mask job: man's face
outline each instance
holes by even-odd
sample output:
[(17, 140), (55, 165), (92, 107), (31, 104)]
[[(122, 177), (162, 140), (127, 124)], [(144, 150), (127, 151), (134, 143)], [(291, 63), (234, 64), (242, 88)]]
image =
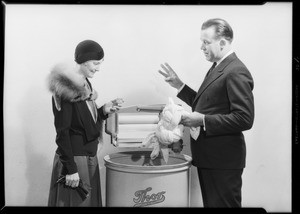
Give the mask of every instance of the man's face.
[(216, 62), (221, 59), (220, 55), (221, 49), (220, 44), (220, 40), (218, 39), (216, 39), (215, 28), (212, 26), (208, 28), (201, 31), (201, 33), (200, 40), (202, 41), (201, 50), (203, 50), (203, 52), (207, 60), (211, 62)]
[(103, 59), (99, 60), (90, 60), (82, 64), (83, 65), (81, 71), (82, 69), (82, 74), (87, 78), (92, 78), (97, 71), (99, 71), (100, 67), (100, 65), (103, 61)]

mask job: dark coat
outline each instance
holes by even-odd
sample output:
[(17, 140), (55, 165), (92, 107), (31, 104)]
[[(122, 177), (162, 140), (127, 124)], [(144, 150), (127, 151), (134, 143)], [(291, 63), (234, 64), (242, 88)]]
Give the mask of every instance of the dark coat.
[[(103, 114), (103, 107), (97, 109), (97, 118), (95, 122), (86, 101), (94, 102), (97, 97), (97, 93), (93, 90), (91, 91), (84, 87), (84, 80), (76, 75), (75, 71), (67, 72), (69, 68), (58, 64), (58, 66), (54, 67), (48, 78), (48, 86), (53, 95), (52, 100), (52, 106), (54, 117), (54, 123), (57, 135), (56, 136), (56, 143), (58, 147), (56, 151), (59, 155), (60, 159), (63, 164), (67, 174), (72, 174), (77, 172), (77, 167), (74, 161), (74, 156), (96, 156), (98, 144), (102, 133), (102, 127), (103, 121), (108, 117)], [(86, 79), (91, 89), (92, 87), (90, 82)]]
[(205, 132), (202, 126), (201, 131), (197, 140), (191, 139), (191, 149), (193, 161), (193, 165), (202, 168), (225, 169), (239, 169), (245, 167), (246, 151), (246, 147), (244, 137), (242, 132), (251, 128), (254, 120), (254, 100), (252, 92), (254, 85), (252, 77), (245, 65), (238, 59), (234, 52), (227, 57), (214, 69), (212, 74), (205, 78), (198, 92), (198, 93), (193, 90), (187, 85), (179, 92), (178, 97), (192, 107), (192, 111), (196, 111), (205, 115)]

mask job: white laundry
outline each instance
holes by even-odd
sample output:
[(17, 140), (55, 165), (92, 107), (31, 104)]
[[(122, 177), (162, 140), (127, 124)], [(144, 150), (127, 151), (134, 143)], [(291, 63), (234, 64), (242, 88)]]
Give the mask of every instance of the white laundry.
[(200, 133), (200, 127), (191, 127), (190, 130), (191, 137), (195, 140), (197, 140), (198, 137)]
[(183, 107), (175, 104), (172, 98), (169, 98), (169, 103), (165, 107), (160, 115), (160, 119), (157, 125), (155, 132), (148, 135), (142, 143), (142, 147), (147, 148), (153, 148), (151, 155), (151, 159), (155, 159), (159, 154), (159, 152), (162, 152), (163, 157), (166, 163), (168, 162), (169, 150), (168, 146), (175, 142), (179, 141), (183, 136), (184, 125), (180, 124), (182, 114), (189, 114)]

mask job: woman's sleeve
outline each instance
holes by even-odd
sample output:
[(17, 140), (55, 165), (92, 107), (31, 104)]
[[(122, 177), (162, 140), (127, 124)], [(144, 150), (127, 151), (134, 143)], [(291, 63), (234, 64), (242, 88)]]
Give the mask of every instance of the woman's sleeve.
[(61, 100), (61, 110), (59, 111), (56, 109), (55, 104), (53, 98), (52, 100), (54, 115), (54, 122), (56, 130), (57, 135), (56, 136), (56, 143), (58, 146), (59, 153), (61, 162), (67, 170), (68, 175), (69, 174), (73, 174), (77, 172), (77, 167), (74, 158), (70, 139), (70, 135), (69, 133), (71, 125), (72, 117), (72, 104), (69, 102)]
[(98, 114), (98, 119), (101, 120), (106, 120), (108, 118), (108, 114), (106, 115), (104, 115), (103, 110), (104, 106), (99, 107), (101, 108), (97, 108)]

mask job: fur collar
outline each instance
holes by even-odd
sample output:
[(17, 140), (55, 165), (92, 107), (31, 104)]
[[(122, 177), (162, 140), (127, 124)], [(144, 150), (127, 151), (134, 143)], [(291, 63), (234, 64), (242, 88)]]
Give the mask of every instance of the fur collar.
[(50, 73), (47, 79), (48, 89), (52, 94), (54, 98), (57, 109), (60, 110), (60, 100), (66, 100), (72, 102), (82, 101), (90, 99), (91, 100), (95, 100), (97, 97), (97, 93), (95, 90), (91, 91), (87, 85), (87, 81), (80, 76), (80, 75), (76, 73), (76, 67), (65, 63), (61, 63), (56, 65), (52, 68)]

